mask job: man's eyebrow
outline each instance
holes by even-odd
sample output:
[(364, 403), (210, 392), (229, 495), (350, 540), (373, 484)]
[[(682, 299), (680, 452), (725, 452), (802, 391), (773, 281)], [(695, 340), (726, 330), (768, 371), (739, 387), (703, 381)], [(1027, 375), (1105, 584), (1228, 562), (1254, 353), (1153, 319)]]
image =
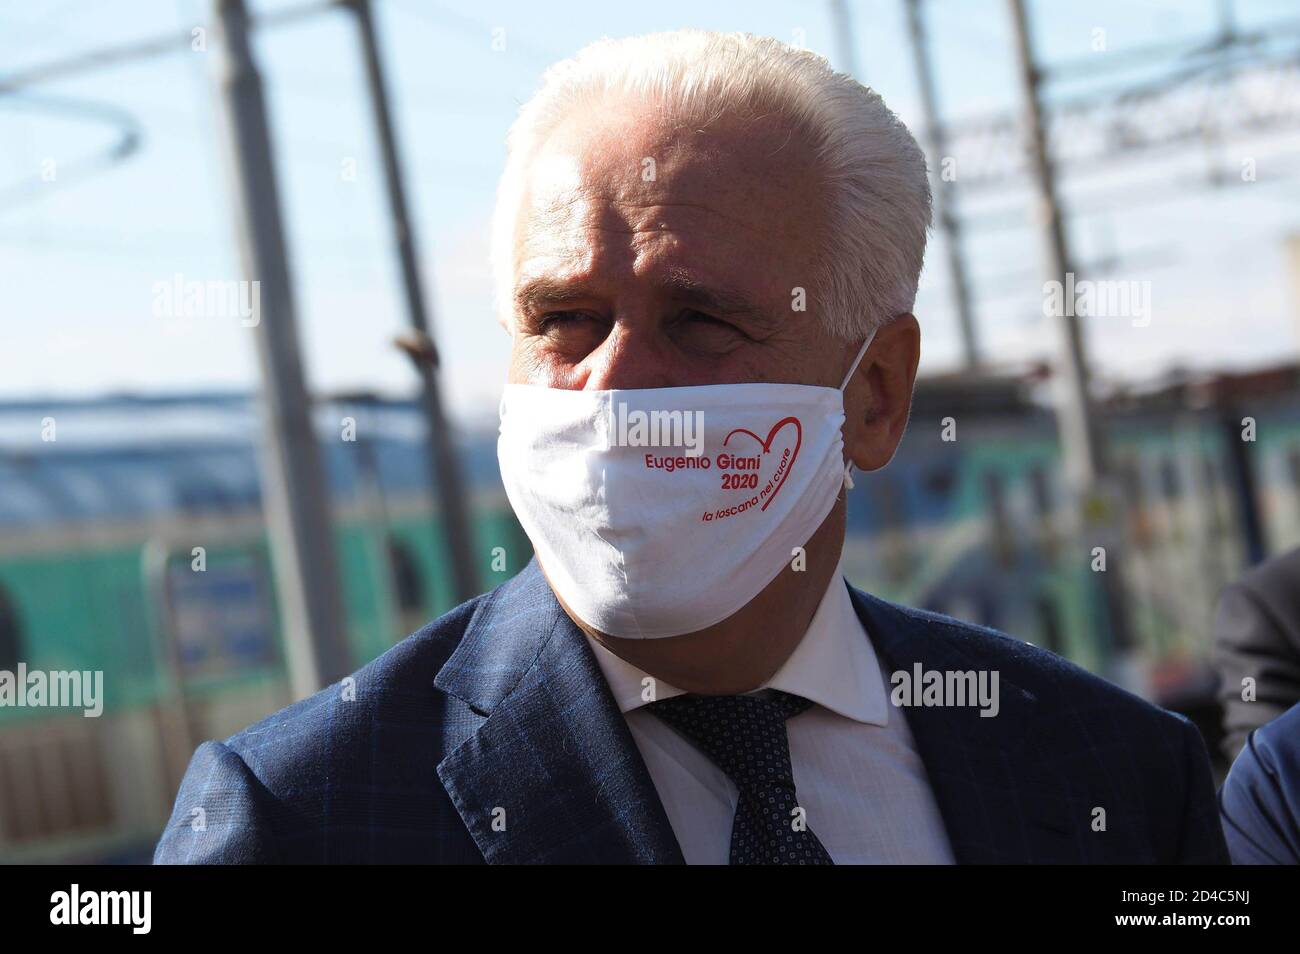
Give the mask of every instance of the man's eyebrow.
[(713, 285), (699, 280), (684, 271), (674, 270), (660, 286), (661, 293), (672, 300), (724, 316), (750, 318), (765, 324), (772, 324), (773, 320), (766, 310), (754, 302), (745, 294), (725, 286)]
[[(775, 325), (775, 318), (744, 294), (729, 287), (707, 283), (681, 270), (674, 270), (656, 287), (661, 296), (669, 300), (723, 316), (750, 319), (763, 325)], [(538, 276), (521, 284), (514, 295), (514, 304), (520, 312), (538, 311), (580, 301), (601, 298), (600, 292), (584, 281), (560, 279), (546, 276)]]
[(514, 305), (519, 312), (528, 312), (598, 297), (594, 289), (582, 282), (540, 276), (528, 280), (518, 287), (514, 296)]

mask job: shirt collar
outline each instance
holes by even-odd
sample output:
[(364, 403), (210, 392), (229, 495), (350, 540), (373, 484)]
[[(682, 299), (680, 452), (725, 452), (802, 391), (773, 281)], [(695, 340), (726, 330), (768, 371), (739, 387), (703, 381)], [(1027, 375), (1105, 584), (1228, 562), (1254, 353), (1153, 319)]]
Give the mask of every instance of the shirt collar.
[[(805, 634), (788, 659), (760, 689), (777, 689), (807, 698), (818, 705), (854, 721), (881, 726), (888, 724), (889, 707), (885, 684), (871, 641), (852, 605), (842, 568), (838, 566)], [(684, 691), (647, 675), (644, 671), (622, 659), (591, 638), (586, 637), (616, 701), (624, 714), (655, 700), (681, 695)], [(647, 698), (649, 685), (656, 687), (652, 698)]]

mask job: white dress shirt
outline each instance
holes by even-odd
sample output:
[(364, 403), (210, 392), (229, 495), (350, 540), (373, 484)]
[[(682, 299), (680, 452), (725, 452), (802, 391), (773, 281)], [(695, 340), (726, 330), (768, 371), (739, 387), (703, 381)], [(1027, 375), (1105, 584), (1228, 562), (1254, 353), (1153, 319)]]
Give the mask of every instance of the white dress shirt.
[[(903, 714), (891, 705), (887, 689), (889, 674), (885, 672), (853, 607), (841, 569), (837, 569), (803, 639), (782, 667), (760, 689), (774, 688), (810, 699), (815, 705), (786, 722), (797, 801), (805, 809), (807, 823), (837, 864), (895, 863), (948, 864), (954, 863), (944, 824)], [(588, 638), (647, 768), (688, 864), (729, 864), (730, 833), (738, 799), (737, 787), (708, 757), (645, 707), (642, 681), (648, 675)], [(658, 679), (654, 697), (664, 700), (683, 692)]]

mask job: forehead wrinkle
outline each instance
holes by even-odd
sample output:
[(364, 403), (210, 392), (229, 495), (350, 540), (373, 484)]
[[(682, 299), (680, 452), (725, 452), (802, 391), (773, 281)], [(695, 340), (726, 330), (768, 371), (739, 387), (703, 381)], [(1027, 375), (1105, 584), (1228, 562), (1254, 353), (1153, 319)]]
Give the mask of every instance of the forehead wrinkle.
[[(654, 214), (656, 210), (685, 209), (702, 213), (757, 235), (770, 236), (774, 230), (724, 213), (706, 204), (695, 202), (645, 202), (611, 201), (606, 198), (579, 212), (578, 221), (568, 214), (585, 197), (571, 196), (542, 207), (530, 218), (524, 237), (526, 244), (546, 243), (547, 239), (571, 252), (584, 251), (588, 257), (602, 258), (631, 249), (600, 248), (574, 240), (577, 236), (599, 234), (634, 236), (684, 232), (683, 239), (692, 240), (689, 223), (663, 221), (662, 217)], [(630, 215), (633, 211), (648, 213), (640, 216)]]
[(563, 225), (576, 214), (582, 215), (581, 205), (592, 197), (590, 188), (580, 183), (572, 188), (550, 191), (543, 202), (536, 203), (537, 196), (535, 191), (530, 191), (529, 202), (525, 204), (522, 210), (525, 220), (522, 232), (528, 236), (539, 226), (553, 228)]
[[(759, 234), (766, 234), (771, 230), (740, 218), (728, 215), (715, 208), (703, 203), (686, 201), (672, 202), (655, 201), (642, 203), (626, 201), (621, 203), (632, 209), (651, 213), (657, 209), (687, 209), (701, 212)], [(676, 227), (671, 224), (662, 224), (656, 227), (642, 227), (633, 231), (659, 231), (671, 230)]]

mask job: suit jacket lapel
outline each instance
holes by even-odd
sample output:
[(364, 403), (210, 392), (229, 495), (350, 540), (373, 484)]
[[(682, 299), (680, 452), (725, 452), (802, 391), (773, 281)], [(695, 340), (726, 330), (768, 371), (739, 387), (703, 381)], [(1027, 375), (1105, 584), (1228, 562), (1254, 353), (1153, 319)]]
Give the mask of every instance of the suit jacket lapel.
[(682, 855), (651, 779), (587, 642), (559, 605), (534, 559), (520, 574), (489, 597), (470, 622), (460, 644), (436, 678), (436, 687), (466, 703), (484, 719), (475, 732), (437, 765), (438, 774), (466, 826), (487, 861), (494, 863), (682, 863)]
[[(906, 706), (896, 710), (904, 714), (924, 763), (957, 863), (1021, 863), (1077, 860), (1066, 817), (1067, 801), (1058, 784), (1041, 770), (1043, 760), (1035, 758), (1033, 740), (1037, 699), (999, 672), (999, 714), (983, 718), (977, 706)], [(935, 615), (900, 608), (850, 587), (854, 605), (874, 645), (891, 671), (913, 674), (918, 663), (923, 671), (979, 671), (990, 667), (979, 651), (978, 638), (987, 638), (958, 626), (941, 633), (948, 624)]]
[[(471, 734), (436, 767), (440, 779), (485, 859), (494, 863), (681, 863), (683, 858), (653, 783), (584, 637), (560, 607), (535, 561), (480, 605), (461, 642), (435, 679), (436, 687), (466, 703), (480, 721)], [(1034, 696), (999, 672), (999, 714), (984, 718), (976, 706), (902, 707), (926, 770), (958, 863), (1042, 863), (1080, 860), (1065, 813), (1068, 802), (1058, 781), (1047, 776), (1035, 754), (1033, 727), (1038, 703)], [(936, 633), (942, 619), (897, 607), (850, 587), (853, 605), (890, 671), (980, 670), (989, 668), (969, 630)]]

